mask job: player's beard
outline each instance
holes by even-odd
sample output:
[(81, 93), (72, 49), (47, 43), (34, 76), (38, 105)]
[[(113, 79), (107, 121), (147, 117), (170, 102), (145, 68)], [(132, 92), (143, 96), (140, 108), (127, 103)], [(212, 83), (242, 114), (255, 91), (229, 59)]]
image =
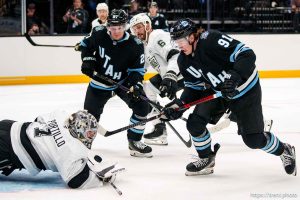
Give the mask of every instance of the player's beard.
[(146, 31), (145, 33), (141, 33), (136, 36), (141, 40), (144, 41), (146, 40)]

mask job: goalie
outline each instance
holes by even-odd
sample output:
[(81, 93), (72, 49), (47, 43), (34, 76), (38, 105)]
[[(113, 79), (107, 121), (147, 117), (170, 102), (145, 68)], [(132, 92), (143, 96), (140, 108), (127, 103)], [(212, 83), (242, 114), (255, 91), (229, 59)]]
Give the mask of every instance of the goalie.
[(71, 188), (89, 188), (98, 187), (106, 183), (113, 183), (117, 174), (125, 169), (117, 166), (117, 164), (102, 160), (100, 156), (94, 154), (93, 158), (88, 157), (92, 143), (97, 133), (98, 123), (94, 116), (84, 110), (73, 113), (70, 117), (65, 111), (57, 111), (37, 117), (35, 121), (26, 123), (9, 120), (4, 120), (0, 121), (0, 172), (7, 176), (17, 169), (26, 169), (30, 174), (35, 175), (44, 170), (50, 170), (55, 172), (59, 172), (66, 185)]

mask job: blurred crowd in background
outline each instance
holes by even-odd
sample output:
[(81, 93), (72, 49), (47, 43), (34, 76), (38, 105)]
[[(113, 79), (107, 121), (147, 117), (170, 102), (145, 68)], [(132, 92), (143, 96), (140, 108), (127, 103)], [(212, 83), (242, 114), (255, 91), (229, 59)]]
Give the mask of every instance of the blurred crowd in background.
[[(113, 9), (117, 8), (121, 8), (127, 11), (130, 17), (141, 12), (146, 12), (151, 18), (160, 17), (154, 24), (159, 24), (158, 28), (166, 30), (177, 20), (184, 17), (188, 17), (205, 28), (213, 28), (228, 32), (272, 32), (276, 33), (285, 32), (300, 32), (300, 0), (256, 0), (252, 1), (240, 0), (158, 0), (154, 1), (140, 0), (28, 0), (22, 12), (26, 12), (26, 30), (30, 35), (41, 34), (84, 34), (90, 32), (92, 26), (92, 22), (99, 17), (97, 7), (101, 3), (107, 4), (107, 13)], [(20, 0), (0, 0), (0, 36), (21, 34), (22, 5)]]

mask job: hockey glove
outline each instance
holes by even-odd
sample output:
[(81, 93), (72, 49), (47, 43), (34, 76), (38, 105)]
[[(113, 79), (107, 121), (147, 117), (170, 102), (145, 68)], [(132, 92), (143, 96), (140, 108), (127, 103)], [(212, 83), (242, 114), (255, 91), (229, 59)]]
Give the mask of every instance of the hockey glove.
[(169, 71), (164, 75), (163, 79), (159, 88), (160, 92), (160, 96), (163, 97), (168, 97), (171, 101), (174, 97), (175, 98), (177, 90), (178, 90), (177, 81), (177, 77), (176, 73), (172, 71)]
[(140, 82), (139, 82), (135, 85), (131, 86), (128, 92), (127, 92), (130, 98), (131, 99), (135, 101), (138, 101), (140, 99), (140, 95), (143, 95), (144, 93), (143, 88), (143, 84)]
[[(96, 60), (85, 60), (87, 61), (83, 61), (82, 65), (81, 64), (81, 69), (82, 73), (92, 78), (97, 65)], [(84, 60), (86, 58), (82, 59)]]
[(229, 100), (233, 98), (235, 96), (239, 94), (239, 90), (238, 92), (237, 88), (241, 82), (242, 81), (240, 75), (236, 72), (232, 70), (230, 70), (226, 73), (228, 74), (225, 78), (225, 80), (221, 86), (220, 87), (221, 92), (223, 97)]
[(176, 110), (176, 109), (180, 107), (184, 104), (180, 99), (174, 99), (173, 101), (166, 105), (164, 109), (162, 110), (164, 114), (161, 116), (160, 120), (163, 121), (167, 121), (179, 119), (183, 114), (185, 110), (180, 110), (182, 111)]
[(74, 49), (76, 51), (81, 51), (82, 49), (81, 43), (79, 42), (75, 44)]

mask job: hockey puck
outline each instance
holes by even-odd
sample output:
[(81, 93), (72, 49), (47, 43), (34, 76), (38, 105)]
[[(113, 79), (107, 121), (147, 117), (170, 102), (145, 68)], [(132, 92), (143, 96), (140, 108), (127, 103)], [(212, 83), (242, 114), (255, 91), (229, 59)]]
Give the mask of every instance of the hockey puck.
[(100, 156), (96, 155), (94, 156), (94, 160), (98, 162), (99, 164), (102, 160), (102, 158)]

